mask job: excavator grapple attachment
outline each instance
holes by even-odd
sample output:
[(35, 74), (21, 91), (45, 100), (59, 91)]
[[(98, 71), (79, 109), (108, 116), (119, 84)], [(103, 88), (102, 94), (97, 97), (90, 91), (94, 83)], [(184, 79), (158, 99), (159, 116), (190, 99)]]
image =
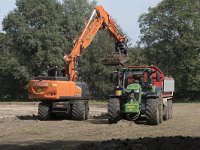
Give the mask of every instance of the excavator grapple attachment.
[(126, 55), (115, 52), (116, 53), (108, 54), (104, 57), (105, 58), (100, 59), (100, 63), (107, 66), (124, 66), (125, 64), (128, 60), (128, 56)]

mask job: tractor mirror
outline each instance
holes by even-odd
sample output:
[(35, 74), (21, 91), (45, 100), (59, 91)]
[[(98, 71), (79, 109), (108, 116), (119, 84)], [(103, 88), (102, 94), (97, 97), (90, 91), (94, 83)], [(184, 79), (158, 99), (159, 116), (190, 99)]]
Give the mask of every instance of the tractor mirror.
[(143, 78), (144, 82), (145, 83), (149, 82), (149, 74), (146, 70), (143, 74), (144, 80)]
[(118, 78), (118, 72), (112, 72), (110, 75), (110, 81), (113, 82)]
[(116, 85), (119, 85), (119, 82), (122, 78), (122, 73), (120, 72), (115, 71), (117, 72), (112, 72), (110, 76), (110, 81)]
[(160, 80), (160, 73), (158, 71), (156, 74), (156, 79), (158, 83)]

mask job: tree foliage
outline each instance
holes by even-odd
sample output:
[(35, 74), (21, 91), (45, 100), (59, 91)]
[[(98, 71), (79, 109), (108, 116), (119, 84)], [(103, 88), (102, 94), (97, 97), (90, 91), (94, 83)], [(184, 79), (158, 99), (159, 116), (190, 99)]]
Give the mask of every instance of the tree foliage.
[(140, 17), (139, 21), (142, 35), (140, 43), (144, 50), (144, 54), (149, 64), (153, 64), (159, 66), (166, 74), (171, 75), (175, 78), (176, 84), (176, 91), (178, 98), (200, 98), (199, 92), (200, 86), (200, 22), (200, 4), (199, 0), (181, 0), (163, 0), (157, 7), (149, 9), (149, 13), (144, 14)]
[[(60, 65), (64, 62), (59, 58), (62, 58), (65, 53), (65, 49), (68, 44), (66, 39), (64, 38), (63, 33), (62, 21), (63, 17), (63, 9), (62, 5), (55, 0), (16, 0), (16, 8), (12, 11), (4, 18), (3, 23), (3, 29), (6, 33), (2, 51), (4, 56), (0, 59), (4, 63), (0, 66), (2, 67), (1, 71), (4, 78), (9, 80), (5, 83), (6, 87), (4, 89), (4, 95), (9, 95), (7, 96), (13, 98), (21, 97), (25, 96), (26, 90), (27, 81), (32, 77), (37, 75), (43, 71), (49, 64), (55, 64)], [(7, 86), (10, 87), (10, 90), (6, 88)], [(13, 91), (12, 88), (17, 90)], [(16, 83), (12, 81), (16, 81)]]

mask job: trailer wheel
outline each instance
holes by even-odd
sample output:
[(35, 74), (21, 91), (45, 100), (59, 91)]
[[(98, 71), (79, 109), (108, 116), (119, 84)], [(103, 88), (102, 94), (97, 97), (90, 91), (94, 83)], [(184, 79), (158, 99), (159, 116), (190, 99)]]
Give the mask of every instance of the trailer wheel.
[(159, 104), (159, 99), (157, 98), (154, 99), (150, 98), (148, 100), (147, 98), (146, 105), (146, 112), (147, 124), (152, 125), (158, 125), (160, 123), (160, 119)]
[(172, 106), (173, 108), (172, 104), (173, 106), (172, 101), (173, 100), (168, 100), (169, 110), (168, 109), (169, 113), (169, 119), (172, 119), (173, 110)]
[(120, 119), (120, 100), (117, 98), (110, 98), (108, 102), (108, 121), (110, 124), (117, 123)]
[(168, 112), (169, 106), (167, 101), (167, 106), (164, 105), (163, 112), (164, 112), (163, 116), (163, 120), (168, 120), (169, 118), (169, 110)]
[(85, 105), (85, 119), (87, 120), (89, 117), (89, 106), (88, 101)]
[(38, 119), (41, 120), (47, 120), (51, 119), (52, 116), (51, 105), (52, 104), (48, 103), (41, 102), (40, 104), (39, 102), (38, 111)]
[(85, 103), (81, 101), (76, 101), (78, 102), (74, 102), (72, 105), (72, 120), (79, 120), (80, 121), (85, 120), (85, 112), (86, 114), (85, 109)]
[(162, 123), (163, 121), (163, 98), (161, 96), (160, 98), (159, 101), (160, 99), (159, 104), (159, 122)]

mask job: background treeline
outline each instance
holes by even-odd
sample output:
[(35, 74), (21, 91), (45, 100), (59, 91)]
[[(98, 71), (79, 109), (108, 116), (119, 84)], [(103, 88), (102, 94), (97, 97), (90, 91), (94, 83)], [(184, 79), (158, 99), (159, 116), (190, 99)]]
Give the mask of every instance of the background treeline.
[[(80, 34), (86, 21), (90, 15), (96, 3), (85, 0), (63, 0), (63, 4), (55, 0), (17, 0), (15, 9), (6, 16), (3, 21), (3, 27), (4, 33), (0, 33), (0, 99), (27, 99), (27, 84), (30, 79), (46, 70), (48, 65), (54, 64), (63, 67), (63, 56), (72, 49), (74, 39)], [(129, 48), (129, 55), (130, 59), (128, 63), (131, 65), (157, 65), (165, 74), (173, 76), (176, 81), (176, 89), (175, 98), (180, 99), (190, 99), (195, 100), (200, 99), (200, 4), (199, 0), (163, 0), (157, 7), (149, 9), (149, 12), (140, 16), (139, 21), (141, 32), (141, 37), (138, 42), (138, 46)], [(110, 72), (113, 68), (106, 67), (98, 63), (98, 60), (108, 53), (114, 50), (114, 42), (105, 31), (100, 30), (91, 44), (81, 57), (81, 78), (89, 84), (93, 99), (106, 99), (112, 90), (112, 85), (110, 82)]]

